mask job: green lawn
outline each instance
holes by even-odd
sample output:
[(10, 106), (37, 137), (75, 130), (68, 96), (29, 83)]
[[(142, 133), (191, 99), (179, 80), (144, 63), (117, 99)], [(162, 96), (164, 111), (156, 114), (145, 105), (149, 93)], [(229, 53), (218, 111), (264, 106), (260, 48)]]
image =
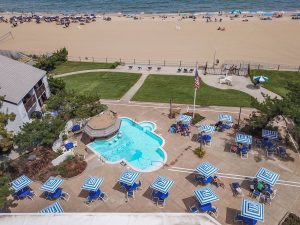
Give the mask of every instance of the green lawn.
[(130, 87), (134, 85), (139, 78), (140, 78), (141, 74), (131, 73), (106, 72), (105, 72), (93, 72), (89, 73), (86, 73), (64, 77), (62, 78), (66, 83), (66, 90), (73, 90), (82, 94), (89, 93), (93, 93), (98, 92), (101, 96), (101, 98), (108, 99), (120, 99), (130, 88)]
[(56, 69), (51, 72), (51, 74), (56, 75), (77, 71), (87, 70), (98, 69), (112, 69), (116, 67), (117, 65), (117, 63), (101, 63), (87, 62), (83, 62), (67, 61), (56, 67)]
[[(193, 104), (193, 100), (194, 90), (193, 86), (194, 84), (194, 77), (183, 76), (173, 75), (150, 75), (146, 80), (142, 87), (141, 87), (132, 100), (138, 101), (159, 102), (169, 102), (171, 97), (175, 103)], [(197, 93), (196, 104), (199, 104), (203, 106), (237, 106), (250, 107), (251, 101), (251, 96), (245, 93), (239, 91), (233, 90), (225, 90), (219, 89), (209, 86), (202, 82), (201, 81), (201, 86)]]
[(251, 80), (254, 76), (263, 75), (269, 77), (269, 81), (265, 82), (262, 86), (271, 91), (281, 96), (285, 96), (287, 94), (288, 90), (288, 86), (287, 82), (290, 81), (300, 81), (300, 72), (284, 71), (279, 71), (261, 70), (252, 70), (251, 73)]

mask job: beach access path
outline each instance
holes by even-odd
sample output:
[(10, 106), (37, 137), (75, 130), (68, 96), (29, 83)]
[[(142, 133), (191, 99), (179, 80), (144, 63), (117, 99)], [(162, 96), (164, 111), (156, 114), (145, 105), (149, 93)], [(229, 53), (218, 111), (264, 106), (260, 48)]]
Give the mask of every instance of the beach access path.
[[(194, 73), (177, 73), (177, 67), (163, 67), (159, 70), (156, 68), (152, 68), (149, 70), (148, 66), (136, 65), (132, 69), (128, 69), (128, 66), (120, 66), (115, 69), (101, 69), (87, 70), (79, 71), (56, 75), (55, 78), (70, 76), (84, 73), (105, 72), (120, 72), (141, 73), (142, 75), (138, 81), (124, 94), (120, 100), (122, 102), (129, 102), (139, 89), (150, 74), (163, 75), (173, 75), (190, 76), (194, 76)], [(220, 84), (219, 81), (220, 75), (214, 75), (206, 74), (208, 75), (203, 75), (202, 71), (199, 71), (199, 74), (203, 82), (210, 86), (215, 87), (221, 89), (232, 89), (241, 91), (246, 93), (255, 98), (261, 103), (264, 99), (262, 93), (268, 95), (273, 98), (277, 97), (281, 98), (280, 96), (262, 87), (258, 88), (255, 87), (249, 77), (239, 76), (233, 76), (232, 86), (224, 84)], [(141, 67), (141, 69), (138, 68)]]

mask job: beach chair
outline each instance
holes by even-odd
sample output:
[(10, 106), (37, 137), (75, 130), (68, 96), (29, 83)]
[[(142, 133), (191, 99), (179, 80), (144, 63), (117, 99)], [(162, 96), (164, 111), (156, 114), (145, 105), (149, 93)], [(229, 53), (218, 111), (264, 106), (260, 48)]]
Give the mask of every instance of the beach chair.
[(232, 189), (233, 193), (233, 196), (238, 197), (243, 197), (244, 195), (241, 188), (240, 184), (236, 182), (235, 182), (230, 185)]
[(287, 156), (286, 149), (283, 147), (278, 147), (277, 150), (277, 155), (282, 158), (286, 158)]
[(199, 213), (199, 211), (198, 207), (194, 204), (195, 205), (190, 206), (189, 209), (191, 213)]
[(245, 160), (246, 159), (248, 158), (248, 148), (247, 150), (245, 149), (241, 149), (240, 151), (240, 155), (241, 159)]
[(134, 194), (134, 190), (130, 191), (127, 191), (126, 194), (126, 201), (130, 200), (129, 199), (129, 198), (133, 198), (134, 199), (135, 198)]
[(240, 213), (237, 213), (235, 217), (234, 216), (234, 220), (235, 224), (237, 222), (243, 223), (243, 218)]
[(210, 210), (209, 209), (207, 213), (211, 216), (216, 217), (214, 218), (218, 218), (218, 208), (214, 206), (212, 206)]
[(35, 195), (36, 194), (32, 191), (31, 191), (29, 187), (27, 187), (23, 189), (18, 192), (15, 193), (16, 198), (19, 199), (23, 199), (28, 198), (32, 200), (33, 200), (33, 198)]

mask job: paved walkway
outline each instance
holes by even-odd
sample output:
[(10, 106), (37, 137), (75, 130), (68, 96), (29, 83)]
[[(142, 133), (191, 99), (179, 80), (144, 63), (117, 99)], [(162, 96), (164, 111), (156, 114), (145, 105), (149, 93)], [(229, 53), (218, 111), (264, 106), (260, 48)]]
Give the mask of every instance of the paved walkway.
[[(177, 67), (162, 67), (159, 71), (154, 68), (153, 67), (150, 71), (147, 66), (143, 66), (142, 69), (138, 69), (138, 65), (129, 70), (127, 66), (120, 66), (115, 69), (99, 69), (79, 71), (67, 73), (55, 76), (56, 77), (62, 77), (91, 72), (124, 72), (137, 73), (141, 73), (142, 75), (135, 85), (133, 85), (121, 99), (122, 102), (129, 102), (143, 84), (149, 74), (168, 75), (175, 75), (192, 76), (195, 74), (191, 73), (177, 73)], [(255, 87), (249, 77), (239, 76), (233, 76), (232, 86), (227, 86), (229, 85), (219, 83), (219, 77), (221, 76), (215, 75), (203, 75), (200, 70), (199, 72), (202, 80), (208, 85), (221, 89), (232, 89), (241, 91), (246, 93), (257, 99), (261, 103), (264, 99), (262, 93), (266, 94), (272, 97), (272, 98), (276, 97), (281, 98), (280, 96), (262, 87), (258, 88)]]

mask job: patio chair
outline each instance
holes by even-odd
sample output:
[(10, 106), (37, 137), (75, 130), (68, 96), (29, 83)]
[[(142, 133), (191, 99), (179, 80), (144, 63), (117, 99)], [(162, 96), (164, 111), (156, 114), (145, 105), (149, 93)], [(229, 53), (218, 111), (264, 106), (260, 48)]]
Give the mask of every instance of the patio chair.
[(254, 189), (251, 194), (251, 197), (254, 198), (260, 197), (261, 193), (261, 192), (256, 189)]
[(240, 155), (241, 159), (244, 159), (242, 160), (248, 159), (248, 151), (240, 151)]
[(180, 68), (178, 68), (177, 71), (179, 73), (183, 70)]
[(108, 200), (108, 196), (105, 192), (101, 192), (99, 196), (99, 199), (105, 202)]
[(245, 196), (244, 195), (241, 188), (240, 184), (237, 182), (235, 182), (231, 184), (231, 187), (233, 192), (233, 196), (238, 197), (240, 196), (241, 197)]
[(127, 191), (126, 194), (126, 199), (128, 202), (129, 198), (133, 198), (134, 199), (135, 198), (134, 194), (134, 190), (130, 191)]
[(224, 78), (219, 79), (219, 83), (222, 84), (226, 84), (232, 86), (232, 76), (227, 76)]
[(161, 69), (161, 67), (157, 67), (157, 71), (160, 71)]
[(277, 189), (275, 189), (271, 191), (273, 192), (271, 193), (270, 194), (270, 198), (272, 201), (275, 197), (277, 193)]
[(189, 71), (189, 73), (193, 73), (194, 71), (195, 70), (191, 68)]
[(280, 147), (277, 148), (277, 155), (282, 158), (286, 158), (287, 156), (286, 149), (285, 148), (280, 146)]
[(184, 73), (188, 73), (188, 69), (186, 68), (184, 68), (183, 71)]
[(265, 204), (271, 205), (271, 201), (272, 201), (269, 194), (267, 193), (265, 194), (260, 196), (260, 202), (264, 203)]
[(211, 210), (208, 211), (208, 213), (210, 216), (214, 216), (212, 217), (218, 218), (218, 208), (214, 206), (212, 206)]
[(128, 68), (130, 71), (133, 67), (134, 66), (128, 66)]
[(235, 217), (234, 218), (234, 222), (239, 222), (243, 223), (243, 218), (240, 213), (237, 213)]
[(19, 199), (23, 199), (28, 198), (32, 200), (33, 200), (33, 198), (35, 195), (36, 194), (32, 191), (31, 191), (29, 187), (27, 187), (23, 189), (18, 192), (15, 193), (16, 198)]
[(195, 205), (190, 206), (189, 209), (191, 213), (199, 213), (199, 211), (198, 207), (194, 204)]

